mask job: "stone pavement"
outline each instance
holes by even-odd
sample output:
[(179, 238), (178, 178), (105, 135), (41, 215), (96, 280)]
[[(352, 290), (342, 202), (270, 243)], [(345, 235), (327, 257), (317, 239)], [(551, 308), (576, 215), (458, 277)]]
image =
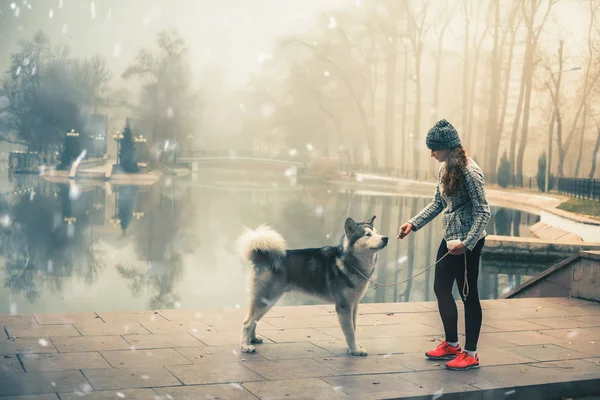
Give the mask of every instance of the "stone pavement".
[[(0, 315), (6, 338), (0, 340), (0, 400), (72, 400), (82, 398), (94, 400), (117, 399), (147, 400), (164, 399), (293, 399), (457, 398), (490, 399), (501, 398), (548, 399), (600, 394), (600, 304), (567, 298), (483, 300), (484, 320), (479, 349), (482, 368), (464, 372), (446, 371), (443, 363), (424, 360), (423, 352), (436, 346), (442, 334), (436, 303), (405, 303), (361, 304), (357, 320), (359, 342), (371, 353), (366, 357), (349, 357), (332, 306), (275, 307), (259, 324), (257, 332), (265, 338), (265, 343), (257, 346), (257, 354), (239, 353), (240, 326), (245, 313), (239, 309), (207, 310), (180, 310), (17, 315)], [(463, 312), (458, 319), (462, 334)]]

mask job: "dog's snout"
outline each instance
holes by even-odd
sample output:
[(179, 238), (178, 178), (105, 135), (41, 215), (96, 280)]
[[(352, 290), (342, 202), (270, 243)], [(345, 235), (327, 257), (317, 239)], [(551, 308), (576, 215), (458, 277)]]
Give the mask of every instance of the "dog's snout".
[(388, 241), (388, 237), (387, 236), (383, 236), (385, 237), (382, 237), (382, 241), (385, 242), (383, 243), (387, 245)]

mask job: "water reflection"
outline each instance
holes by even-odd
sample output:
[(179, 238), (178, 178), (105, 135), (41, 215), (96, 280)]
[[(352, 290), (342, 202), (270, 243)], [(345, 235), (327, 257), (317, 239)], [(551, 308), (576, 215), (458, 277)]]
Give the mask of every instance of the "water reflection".
[[(287, 187), (283, 190), (237, 189), (166, 180), (150, 186), (126, 186), (95, 183), (60, 184), (47, 182), (34, 176), (21, 176), (11, 184), (13, 190), (0, 196), (2, 258), (0, 264), (4, 285), (0, 290), (0, 312), (58, 312), (88, 310), (127, 310), (147, 308), (207, 308), (245, 306), (247, 266), (241, 263), (233, 245), (244, 227), (267, 222), (283, 234), (290, 248), (336, 245), (343, 232), (343, 222), (348, 215), (361, 220), (376, 214), (377, 229), (393, 238), (399, 225), (420, 210), (429, 200), (424, 198), (369, 196), (337, 191), (325, 185)], [(396, 241), (381, 252), (375, 278), (380, 283), (397, 282), (415, 274), (433, 262), (441, 237), (441, 219), (437, 219), (423, 230), (403, 241)], [(546, 268), (548, 264), (520, 266), (511, 262), (483, 258), (481, 267), (480, 291), (482, 298), (495, 298), (537, 272)], [(433, 300), (433, 272), (429, 271), (404, 285), (368, 291), (364, 302), (412, 301)], [(490, 234), (516, 235), (528, 233), (526, 226), (537, 222), (537, 216), (508, 209), (492, 207), (493, 218), (488, 230)], [(314, 304), (312, 300), (302, 296), (288, 295), (281, 304)]]

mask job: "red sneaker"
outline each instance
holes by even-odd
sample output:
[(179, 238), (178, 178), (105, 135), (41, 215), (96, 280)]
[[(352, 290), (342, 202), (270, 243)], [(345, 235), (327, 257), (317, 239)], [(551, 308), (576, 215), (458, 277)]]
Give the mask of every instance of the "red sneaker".
[(465, 352), (461, 352), (455, 359), (447, 363), (446, 364), (446, 368), (453, 370), (467, 370), (477, 368), (479, 368), (479, 358), (477, 353), (475, 358), (471, 356)]
[(432, 360), (452, 360), (461, 353), (461, 348), (459, 344), (456, 348), (450, 346), (445, 340), (438, 345), (436, 349), (432, 350), (425, 353), (426, 357)]

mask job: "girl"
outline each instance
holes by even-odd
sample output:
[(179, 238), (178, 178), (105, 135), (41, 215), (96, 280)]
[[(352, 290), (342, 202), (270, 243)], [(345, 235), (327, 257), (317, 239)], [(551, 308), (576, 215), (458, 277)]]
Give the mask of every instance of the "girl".
[[(479, 358), (476, 349), (482, 322), (482, 311), (479, 299), (477, 285), (480, 255), (485, 242), (486, 228), (490, 218), (490, 210), (485, 194), (483, 173), (477, 164), (468, 157), (455, 128), (443, 118), (427, 133), (426, 144), (431, 151), (431, 155), (442, 164), (439, 171), (436, 191), (432, 202), (414, 217), (400, 227), (398, 236), (401, 240), (412, 231), (418, 231), (443, 211), (443, 221), (444, 237), (438, 249), (437, 260), (441, 260), (435, 267), (434, 290), (438, 303), (438, 307), (445, 331), (445, 340), (436, 349), (426, 352), (426, 357), (433, 360), (453, 360), (446, 363), (446, 367), (453, 370), (465, 370), (479, 367)], [(465, 311), (465, 326), (466, 336), (465, 351), (463, 352), (458, 342), (458, 313), (452, 290), (455, 279), (460, 289)]]

